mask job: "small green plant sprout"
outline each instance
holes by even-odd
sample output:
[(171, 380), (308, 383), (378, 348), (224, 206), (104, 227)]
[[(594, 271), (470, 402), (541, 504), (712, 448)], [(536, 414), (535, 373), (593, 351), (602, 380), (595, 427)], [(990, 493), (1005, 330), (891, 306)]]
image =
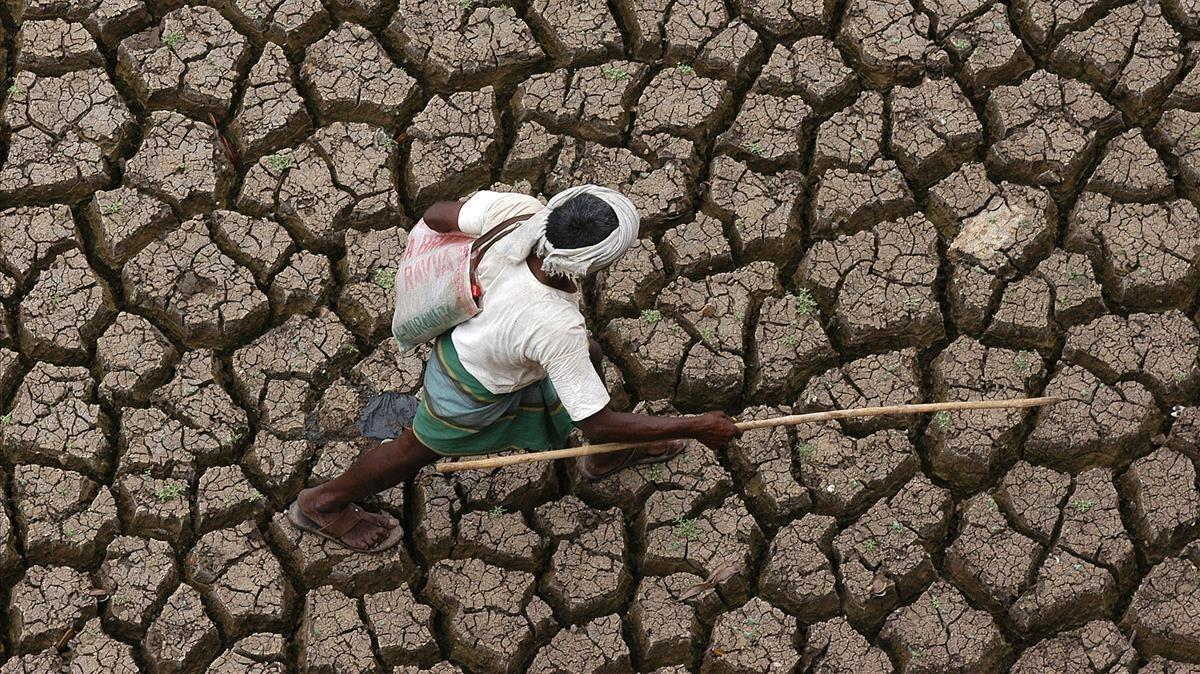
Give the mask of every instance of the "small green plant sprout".
[(878, 544), (876, 540), (872, 538), (868, 538), (864, 543), (864, 547), (869, 551), (874, 551), (878, 548)]
[(399, 143), (383, 129), (381, 128), (376, 130), (374, 137), (374, 141), (376, 145), (385, 149), (388, 150), (394, 149)]
[(662, 315), (660, 311), (655, 309), (646, 309), (641, 312), (641, 319), (648, 324), (654, 324), (662, 320)]
[(797, 336), (789, 334), (780, 339), (780, 343), (787, 348), (792, 349), (797, 348), (799, 344), (799, 339)]
[(1069, 270), (1067, 273), (1067, 280), (1074, 284), (1082, 284), (1086, 279), (1086, 275), (1083, 271), (1077, 270)]
[(157, 488), (154, 495), (162, 504), (178, 498), (185, 492), (185, 487), (180, 484), (172, 482), (168, 482)]
[(263, 14), (259, 9), (254, 9), (247, 12), (247, 17), (254, 21), (258, 21), (263, 18)]
[(0, 416), (0, 427), (9, 426), (12, 422), (12, 414), (11, 413)]
[(863, 487), (863, 483), (857, 479), (851, 479), (849, 484), (852, 488), (856, 489), (860, 489)]
[(162, 41), (163, 45), (172, 49), (181, 44), (184, 38), (183, 32), (176, 30), (168, 33), (163, 36)]
[(706, 328), (702, 330), (701, 329), (700, 334), (703, 339), (708, 342), (715, 342), (716, 340), (715, 331), (711, 328)]
[(489, 509), (488, 512), (489, 517), (494, 519), (501, 517), (507, 513), (504, 508), (498, 505), (496, 505)]
[(894, 531), (899, 532), (903, 530), (903, 526), (898, 520), (893, 520), (890, 525), (890, 528)]
[(352, 355), (356, 355), (360, 352), (356, 344), (351, 343), (346, 345), (345, 349), (344, 349), (347, 354)]
[(68, 526), (64, 528), (64, 533), (67, 538), (73, 538), (78, 532), (76, 528), (72, 526)]
[(902, 40), (900, 36), (891, 36), (886, 39), (889, 44), (896, 45), (900, 44)]
[(227, 439), (227, 444), (232, 445), (237, 444), (245, 436), (241, 430), (235, 430), (230, 433)]
[(685, 64), (681, 64), (676, 67), (677, 72), (683, 75), (690, 75), (694, 74), (694, 69), (691, 65)]
[(814, 297), (811, 291), (806, 288), (800, 288), (794, 295), (795, 306), (798, 315), (805, 316), (812, 314), (815, 310), (817, 305)]
[(8, 96), (15, 101), (23, 101), (26, 91), (19, 85), (14, 83), (7, 89)]
[(266, 496), (257, 490), (253, 490), (248, 497), (249, 502), (256, 504), (264, 501)]
[(700, 535), (699, 521), (698, 518), (686, 518), (681, 515), (673, 519), (673, 532), (677, 539), (688, 541), (695, 541), (699, 539)]
[(660, 481), (662, 478), (662, 468), (661, 464), (655, 464), (650, 467), (648, 472), (648, 476), (651, 481), (656, 482)]
[(950, 424), (951, 416), (949, 411), (940, 411), (935, 416), (935, 422), (940, 429), (946, 429)]
[(383, 289), (388, 290), (394, 289), (395, 284), (396, 269), (391, 268), (381, 268), (376, 270), (374, 277), (374, 283)]
[(760, 157), (764, 156), (766, 148), (761, 141), (754, 141), (746, 144), (746, 149), (753, 154)]
[(1095, 501), (1089, 499), (1079, 498), (1071, 501), (1071, 506), (1078, 512), (1082, 514), (1087, 513), (1095, 505)]
[(758, 624), (758, 619), (751, 617), (747, 617), (744, 622), (748, 629), (743, 631), (743, 636), (752, 643), (756, 643), (758, 636), (756, 630), (754, 629)]
[(913, 313), (921, 306), (922, 302), (921, 298), (914, 295), (908, 295), (904, 301), (904, 307), (909, 314)]
[(102, 206), (101, 211), (102, 215), (112, 215), (120, 213), (124, 207), (123, 199), (115, 199), (110, 201)]
[(276, 173), (281, 173), (293, 166), (294, 160), (290, 154), (278, 154), (268, 155), (265, 159), (269, 168)]
[(940, 611), (942, 604), (940, 598), (933, 596), (930, 600), (932, 607), (936, 610)]
[(794, 448), (794, 452), (797, 458), (803, 463), (810, 461), (814, 457), (816, 448), (814, 444), (810, 443), (797, 443)]
[(458, 0), (458, 3), (461, 9), (465, 11), (470, 11), (474, 6), (474, 0)]
[(1013, 366), (1014, 370), (1020, 372), (1024, 372), (1028, 369), (1030, 362), (1029, 353), (1025, 351), (1018, 352), (1018, 353), (1014, 359)]
[(953, 43), (955, 47), (958, 51), (967, 51), (970, 47), (970, 42), (965, 39), (961, 38), (956, 38)]
[(629, 72), (624, 68), (617, 65), (607, 65), (601, 67), (601, 74), (607, 79), (615, 82), (629, 79)]

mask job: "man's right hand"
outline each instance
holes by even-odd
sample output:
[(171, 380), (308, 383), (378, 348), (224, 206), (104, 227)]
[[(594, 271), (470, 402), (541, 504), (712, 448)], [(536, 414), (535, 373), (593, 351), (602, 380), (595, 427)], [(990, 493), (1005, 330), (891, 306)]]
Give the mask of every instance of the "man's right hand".
[(723, 411), (714, 411), (693, 417), (694, 427), (692, 437), (712, 449), (716, 450), (727, 446), (733, 439), (741, 437), (742, 431), (737, 428), (733, 420)]

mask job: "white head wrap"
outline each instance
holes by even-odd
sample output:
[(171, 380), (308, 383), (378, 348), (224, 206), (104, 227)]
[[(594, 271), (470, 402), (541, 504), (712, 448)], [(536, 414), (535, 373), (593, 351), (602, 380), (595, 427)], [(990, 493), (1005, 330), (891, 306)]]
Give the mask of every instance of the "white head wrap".
[[(543, 259), (542, 268), (547, 274), (581, 277), (608, 266), (628, 250), (636, 242), (641, 218), (631, 201), (619, 192), (605, 187), (587, 184), (563, 190), (551, 198), (546, 207), (525, 221), (513, 232), (502, 239), (496, 245), (513, 264), (523, 262), (531, 252), (536, 252)], [(556, 249), (545, 237), (547, 219), (552, 211), (575, 196), (587, 193), (603, 200), (616, 214), (618, 227), (603, 240), (591, 246), (568, 249)]]

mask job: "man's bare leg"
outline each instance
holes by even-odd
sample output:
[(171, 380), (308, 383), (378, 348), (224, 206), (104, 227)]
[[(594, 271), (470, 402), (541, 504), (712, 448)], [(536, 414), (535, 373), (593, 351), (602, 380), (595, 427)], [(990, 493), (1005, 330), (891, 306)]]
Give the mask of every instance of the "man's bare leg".
[[(611, 470), (629, 459), (629, 451), (618, 451), (613, 453), (582, 457), (580, 461), (591, 474), (600, 474)], [(643, 448), (633, 450), (635, 456), (639, 458), (649, 455), (669, 454), (676, 450), (679, 441), (663, 441), (650, 444)], [(603, 363), (603, 353), (601, 345), (594, 339), (589, 338), (589, 356), (595, 369), (603, 381), (604, 376)]]
[[(339, 476), (315, 487), (303, 490), (298, 497), (299, 506), (306, 516), (323, 526), (334, 521), (343, 510), (356, 502), (411, 479), (421, 468), (434, 462), (439, 456), (423, 445), (409, 428), (399, 438), (383, 443), (367, 451)], [(398, 523), (393, 517), (383, 514), (368, 514), (368, 518), (356, 526), (342, 538), (347, 544), (358, 549), (368, 549), (383, 540)]]

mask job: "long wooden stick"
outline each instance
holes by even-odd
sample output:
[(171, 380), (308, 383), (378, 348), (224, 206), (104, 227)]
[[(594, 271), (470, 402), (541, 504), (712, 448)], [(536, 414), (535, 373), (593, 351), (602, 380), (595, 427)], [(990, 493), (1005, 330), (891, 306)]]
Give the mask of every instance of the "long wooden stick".
[[(908, 415), (949, 411), (991, 409), (1024, 408), (1054, 404), (1060, 400), (1055, 397), (1037, 397), (1016, 399), (927, 403), (860, 408), (791, 415), (767, 419), (745, 421), (734, 424), (742, 431), (773, 427), (797, 425), (829, 420), (892, 415)], [(446, 473), (474, 469), (488, 469), (529, 462), (554, 460), (608, 453), (653, 444), (646, 442), (625, 443), (615, 442), (537, 452), (532, 452), (464, 461), (440, 463), (436, 465), (437, 472)]]

